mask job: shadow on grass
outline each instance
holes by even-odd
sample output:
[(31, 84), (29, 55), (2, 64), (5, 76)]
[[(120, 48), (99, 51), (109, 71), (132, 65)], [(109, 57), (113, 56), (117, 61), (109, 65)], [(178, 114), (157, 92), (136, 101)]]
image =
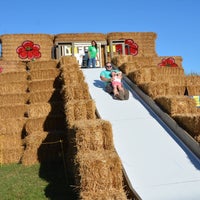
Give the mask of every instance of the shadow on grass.
[(76, 199), (69, 185), (68, 180), (65, 174), (65, 169), (62, 161), (58, 162), (51, 162), (41, 163), (39, 174), (39, 176), (45, 180), (49, 183), (47, 187), (45, 189), (45, 195), (48, 199), (55, 200), (72, 200)]

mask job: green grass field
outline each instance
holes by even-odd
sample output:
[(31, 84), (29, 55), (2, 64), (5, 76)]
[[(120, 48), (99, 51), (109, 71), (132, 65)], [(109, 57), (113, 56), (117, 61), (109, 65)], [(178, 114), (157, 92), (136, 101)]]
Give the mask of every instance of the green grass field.
[(1, 190), (0, 195), (0, 200), (41, 200), (45, 199), (60, 200), (70, 200), (74, 199), (68, 183), (66, 175), (62, 163), (47, 163), (43, 164), (39, 164), (28, 167), (20, 164), (0, 165), (0, 186)]

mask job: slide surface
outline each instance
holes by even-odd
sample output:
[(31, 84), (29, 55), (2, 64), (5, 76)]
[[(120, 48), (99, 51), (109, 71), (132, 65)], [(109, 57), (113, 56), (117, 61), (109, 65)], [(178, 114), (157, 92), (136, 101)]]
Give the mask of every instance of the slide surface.
[(114, 144), (130, 182), (132, 186), (138, 194), (143, 200), (200, 200), (200, 161), (175, 135), (143, 101), (125, 82), (125, 87), (129, 90), (130, 94), (129, 99), (124, 101), (114, 100), (109, 94), (104, 91), (102, 82), (99, 77), (100, 73), (105, 68), (97, 68), (95, 69), (82, 69), (86, 81), (92, 98), (95, 102), (97, 109), (102, 119), (110, 121), (112, 125)]

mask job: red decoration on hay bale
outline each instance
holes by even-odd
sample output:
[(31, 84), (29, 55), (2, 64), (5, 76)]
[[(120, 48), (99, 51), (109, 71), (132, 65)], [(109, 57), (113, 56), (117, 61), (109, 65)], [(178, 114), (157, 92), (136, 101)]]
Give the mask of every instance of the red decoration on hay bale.
[(32, 43), (34, 42), (27, 40), (23, 42), (22, 45), (17, 48), (16, 51), (17, 52), (19, 57), (22, 59), (26, 59), (29, 58), (27, 59), (32, 60), (37, 59), (41, 57), (41, 54), (39, 50), (40, 50), (40, 45)]
[[(138, 45), (131, 39), (126, 39), (125, 42), (125, 46), (126, 44), (125, 49), (125, 54), (128, 55), (132, 55), (134, 56), (138, 54)], [(122, 54), (122, 46), (121, 44), (117, 44), (116, 47), (116, 51), (120, 54)]]
[(163, 59), (162, 59), (161, 63), (158, 64), (158, 66), (163, 67), (177, 67), (179, 66), (175, 63), (175, 59), (171, 57)]

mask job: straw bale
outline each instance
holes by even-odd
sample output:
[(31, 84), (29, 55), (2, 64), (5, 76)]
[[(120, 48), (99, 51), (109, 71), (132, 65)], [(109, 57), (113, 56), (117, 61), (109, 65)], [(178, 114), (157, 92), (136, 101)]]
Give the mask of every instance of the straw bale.
[(198, 85), (199, 87), (200, 83), (200, 75), (187, 75), (186, 78), (186, 84), (187, 86)]
[(22, 93), (26, 92), (28, 86), (28, 82), (26, 81), (22, 82), (17, 82), (11, 83), (9, 82), (5, 84), (6, 83), (0, 83), (0, 94), (16, 93)]
[(192, 114), (186, 115), (180, 114), (182, 115), (177, 115), (173, 116), (173, 117), (177, 123), (191, 135), (196, 141), (200, 143), (200, 115), (199, 113), (197, 114)]
[(66, 85), (62, 88), (62, 93), (66, 103), (68, 101), (71, 100), (76, 100), (91, 99), (88, 86), (87, 83), (83, 82), (82, 83), (78, 83), (74, 84)]
[(137, 84), (142, 84), (147, 83), (151, 81), (151, 68), (140, 68), (140, 69), (133, 71), (128, 74), (128, 76), (130, 79), (132, 81)]
[[(17, 61), (21, 61), (23, 60), (19, 58), (17, 52), (16, 54), (16, 49), (20, 46), (21, 46), (24, 41), (29, 40), (33, 42), (35, 43), (33, 44), (38, 44), (40, 47), (41, 58), (38, 59), (41, 61), (46, 60), (50, 60), (51, 58), (53, 43), (54, 36), (53, 35), (43, 34), (6, 34), (1, 36), (2, 46), (2, 59), (5, 60)], [(27, 59), (22, 59), (25, 61), (30, 61)]]
[(25, 104), (27, 102), (29, 95), (28, 93), (12, 93), (14, 94), (10, 93), (12, 94), (0, 94), (0, 105), (12, 105), (21, 104)]
[(188, 85), (187, 87), (187, 91), (189, 96), (196, 96), (200, 95), (200, 84), (197, 84), (193, 85)]
[(154, 99), (157, 104), (165, 111), (171, 116), (179, 114), (192, 114), (197, 113), (197, 108), (195, 106), (195, 101), (194, 103), (193, 99), (189, 98), (186, 96), (160, 96), (162, 97), (157, 97)]
[(39, 162), (38, 160), (37, 149), (35, 148), (33, 149), (29, 149), (24, 152), (22, 157), (21, 160), (21, 164), (25, 166), (30, 166), (36, 164), (40, 163)]
[(62, 151), (61, 144), (61, 136), (64, 134), (60, 132), (51, 132), (53, 133), (46, 132), (36, 131), (34, 132), (33, 132), (25, 138), (25, 142), (26, 146), (22, 159), (22, 164), (25, 165), (31, 165), (39, 162), (56, 161), (61, 158)]
[(61, 116), (65, 117), (64, 112), (64, 110), (62, 102), (55, 102), (47, 103), (49, 102), (45, 102), (41, 103), (31, 103), (28, 108), (28, 115), (30, 118), (43, 117), (52, 115), (57, 116)]
[(33, 70), (32, 70), (30, 74), (31, 76), (31, 80), (38, 80), (51, 79), (56, 78), (59, 74), (60, 73), (59, 69), (55, 68), (56, 69), (52, 68), (47, 69)]
[(21, 135), (0, 135), (0, 142), (1, 140), (0, 147), (0, 154), (1, 152), (0, 159), (0, 163), (4, 164), (15, 163), (19, 163), (23, 152), (23, 148), (22, 144)]
[(24, 62), (16, 61), (4, 60), (0, 60), (0, 65), (3, 69), (2, 75), (3, 73), (14, 72), (25, 72), (26, 70), (26, 63)]
[(73, 73), (66, 72), (68, 73), (62, 73), (61, 75), (64, 85), (69, 85), (74, 84), (75, 86), (75, 84), (84, 82), (85, 78), (83, 74), (82, 70), (76, 70), (78, 71), (74, 71)]
[(14, 116), (13, 118), (4, 118), (0, 119), (1, 126), (0, 127), (0, 135), (19, 135), (21, 136), (24, 126), (27, 120), (27, 118), (23, 117), (22, 118), (18, 118)]
[(79, 63), (70, 63), (62, 65), (61, 65), (60, 69), (62, 73), (66, 73), (66, 74), (70, 73), (74, 73), (74, 71), (76, 71), (80, 70), (80, 68), (78, 64)]
[(87, 41), (91, 42), (92, 40), (99, 41), (105, 41), (106, 39), (106, 34), (98, 33), (61, 33), (63, 34), (59, 34), (55, 35), (55, 38), (54, 42), (66, 42), (64, 41), (69, 42), (69, 41), (72, 42), (77, 41), (81, 42), (81, 41), (85, 42)]
[(119, 70), (121, 70), (124, 74), (128, 75), (129, 73), (134, 71), (140, 68), (140, 66), (135, 63), (123, 63), (120, 67), (119, 65)]
[(121, 160), (115, 151), (100, 151), (98, 152), (92, 152), (86, 153), (78, 152), (75, 159), (77, 175), (75, 182), (76, 185), (81, 188), (81, 191), (88, 191), (97, 192), (97, 193), (101, 191), (109, 191), (113, 189), (119, 190), (123, 190), (123, 177)]
[(74, 67), (78, 67), (78, 62), (75, 56), (62, 56), (59, 61), (60, 62), (60, 66), (62, 67), (65, 66), (66, 68), (70, 65), (73, 65)]
[(21, 134), (16, 134), (14, 135), (1, 135), (1, 144), (3, 147), (3, 149), (8, 149), (21, 148), (22, 144), (23, 145), (21, 137)]
[(28, 87), (30, 92), (36, 92), (47, 91), (51, 91), (55, 88), (56, 89), (60, 89), (61, 87), (61, 81), (60, 81), (56, 79), (50, 79), (48, 80), (38, 80), (30, 81), (29, 83), (29, 87)]
[[(136, 67), (137, 68), (145, 66), (152, 65), (152, 57), (148, 56), (138, 57), (139, 56), (125, 55), (118, 55), (114, 57), (113, 56), (112, 62), (114, 65), (119, 66), (119, 67), (125, 63), (132, 65), (133, 65), (133, 68), (134, 69), (129, 71), (134, 71)], [(132, 67), (131, 65), (130, 69), (132, 68)]]
[(151, 63), (157, 66), (162, 62), (162, 60), (170, 57), (174, 58), (175, 62), (178, 66), (179, 67), (173, 67), (176, 68), (184, 68), (182, 66), (182, 62), (183, 60), (181, 56), (157, 56), (153, 57), (153, 63)]
[(153, 99), (157, 97), (158, 96), (165, 96), (169, 94), (168, 89), (169, 91), (169, 83), (163, 82), (158, 83), (156, 82), (148, 82), (150, 83), (139, 84), (139, 87), (149, 96)]
[(62, 116), (46, 116), (48, 117), (32, 118), (28, 119), (25, 125), (25, 129), (27, 133), (28, 134), (35, 131), (44, 131), (65, 130), (66, 128), (66, 119)]
[(25, 116), (25, 114), (28, 110), (28, 105), (19, 104), (17, 105), (10, 105), (0, 106), (0, 118), (6, 119), (7, 118), (13, 118), (13, 117), (17, 118), (21, 118)]
[(0, 82), (6, 84), (4, 83), (11, 82), (9, 83), (14, 82), (19, 82), (27, 80), (27, 75), (29, 74), (25, 71), (18, 71), (20, 72), (16, 71), (18, 72), (9, 72), (0, 74)]
[(168, 89), (168, 95), (184, 95), (185, 91), (185, 86), (179, 85), (181, 86), (173, 85), (175, 86), (171, 85), (170, 85)]
[(50, 102), (53, 102), (61, 100), (61, 94), (59, 90), (57, 89), (48, 89), (50, 90), (46, 90), (33, 92), (28, 93), (30, 94), (29, 98), (29, 102), (32, 103)]
[(95, 192), (91, 191), (80, 191), (80, 199), (85, 200), (106, 200), (104, 199), (109, 200), (126, 200), (128, 199), (126, 195), (126, 194), (123, 189), (113, 189), (111, 190), (107, 190)]
[(23, 147), (18, 148), (4, 149), (0, 150), (1, 154), (0, 159), (0, 164), (7, 164), (16, 163), (20, 163), (22, 154), (23, 152)]
[(156, 47), (155, 41), (157, 37), (157, 34), (152, 32), (114, 32), (112, 33), (108, 33), (107, 35), (107, 39), (108, 41), (113, 40), (128, 39), (132, 39), (138, 46), (138, 52), (137, 56), (157, 56), (156, 50), (155, 46)]
[(76, 120), (83, 120), (96, 119), (96, 113), (95, 115), (96, 107), (94, 101), (90, 99), (91, 100), (73, 100), (66, 103), (65, 108), (65, 112), (68, 125), (70, 128), (73, 125)]
[(89, 120), (88, 122), (82, 121), (75, 122), (73, 128), (68, 136), (69, 140), (71, 141), (70, 145), (75, 146), (76, 146), (77, 150), (83, 153), (85, 153), (91, 151), (112, 150), (114, 149), (114, 145), (112, 131), (112, 127), (110, 123), (110, 122), (102, 120)]
[(28, 69), (32, 71), (33, 70), (43, 70), (47, 69), (45, 70), (50, 69), (50, 70), (53, 69), (58, 68), (58, 61), (56, 60), (47, 60), (49, 61), (44, 61), (32, 62), (28, 62), (27, 65)]

